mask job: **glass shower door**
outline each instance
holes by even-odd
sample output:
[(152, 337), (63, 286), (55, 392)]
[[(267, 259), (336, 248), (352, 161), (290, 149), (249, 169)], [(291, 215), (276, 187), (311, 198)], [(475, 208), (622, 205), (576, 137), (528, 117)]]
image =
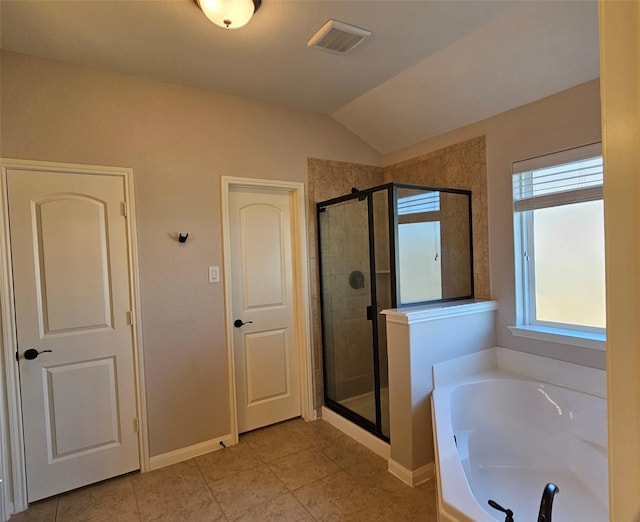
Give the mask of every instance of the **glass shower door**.
[(373, 218), (373, 247), (375, 262), (375, 293), (376, 297), (375, 320), (377, 343), (376, 351), (378, 370), (378, 394), (379, 412), (378, 417), (379, 429), (382, 436), (389, 439), (390, 435), (388, 368), (387, 341), (386, 332), (386, 317), (379, 312), (394, 307), (393, 295), (393, 286), (391, 272), (391, 259), (389, 226), (390, 190), (381, 190), (371, 193), (371, 199)]
[(376, 416), (375, 367), (373, 357), (372, 301), (368, 198), (355, 198), (322, 208), (318, 213), (319, 228), (324, 357), (325, 403), (342, 415), (368, 427), (372, 431), (376, 431)]

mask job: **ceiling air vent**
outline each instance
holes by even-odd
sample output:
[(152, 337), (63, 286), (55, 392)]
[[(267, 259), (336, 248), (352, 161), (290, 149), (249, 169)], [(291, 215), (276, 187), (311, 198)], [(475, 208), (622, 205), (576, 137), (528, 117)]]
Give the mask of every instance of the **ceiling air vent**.
[(307, 43), (308, 47), (313, 47), (339, 54), (346, 54), (359, 44), (363, 40), (373, 33), (370, 31), (341, 22), (333, 20), (329, 20)]

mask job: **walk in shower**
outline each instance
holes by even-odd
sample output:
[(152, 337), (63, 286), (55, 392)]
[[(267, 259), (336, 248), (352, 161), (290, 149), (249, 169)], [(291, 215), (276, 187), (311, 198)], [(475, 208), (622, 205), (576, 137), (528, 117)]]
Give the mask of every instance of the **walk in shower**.
[(473, 265), (471, 215), (471, 191), (426, 187), (393, 183), (360, 191), (354, 188), (350, 194), (317, 204), (321, 297), (324, 385), (324, 402), (327, 407), (371, 432), (383, 440), (390, 441), (387, 354), (385, 319), (380, 313), (383, 309), (473, 297)]

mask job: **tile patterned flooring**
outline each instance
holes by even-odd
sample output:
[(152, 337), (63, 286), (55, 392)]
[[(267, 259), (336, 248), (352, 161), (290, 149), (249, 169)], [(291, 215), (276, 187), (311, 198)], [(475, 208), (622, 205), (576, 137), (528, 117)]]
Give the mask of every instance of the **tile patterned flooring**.
[(322, 420), (311, 422), (295, 419), (242, 435), (239, 444), (145, 474), (133, 473), (83, 488), (32, 504), (27, 511), (12, 516), (10, 522), (47, 522), (80, 521), (84, 522), (175, 521), (271, 521), (286, 522), (319, 521), (380, 522), (413, 521), (436, 522), (434, 480), (411, 489), (387, 472), (387, 462), (368, 450)]

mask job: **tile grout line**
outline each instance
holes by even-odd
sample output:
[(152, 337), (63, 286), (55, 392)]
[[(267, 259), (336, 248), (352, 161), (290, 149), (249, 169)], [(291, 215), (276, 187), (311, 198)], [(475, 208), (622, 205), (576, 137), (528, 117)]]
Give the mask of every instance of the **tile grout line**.
[(56, 501), (54, 517), (54, 521), (57, 522), (58, 516), (59, 500), (60, 496), (58, 495), (56, 495)]
[[(369, 503), (379, 498), (385, 512), (389, 509), (389, 515), (398, 514), (400, 519), (433, 521), (433, 506), (428, 506), (424, 513), (417, 514), (416, 507), (425, 501), (418, 498), (418, 503), (410, 507), (399, 508), (395, 503), (411, 499), (411, 504), (416, 503), (416, 496), (379, 480), (387, 475), (378, 464), (379, 456), (370, 457), (371, 451), (360, 451), (359, 448), (366, 449), (356, 441), (353, 449), (348, 439), (334, 436), (334, 431), (319, 425), (317, 430), (297, 423), (286, 432), (264, 430), (261, 435), (240, 443), (247, 448), (240, 453), (252, 457), (238, 464), (251, 466), (246, 470), (238, 466), (239, 470), (209, 482), (206, 472), (209, 468), (213, 475), (227, 470), (225, 463), (228, 457), (221, 461), (195, 458), (189, 459), (197, 474), (193, 479), (204, 485), (219, 509), (221, 522), (248, 515), (249, 511), (254, 511), (259, 517), (266, 504), (273, 503), (273, 514), (277, 513), (278, 505), (286, 506), (301, 515), (305, 513), (313, 521), (325, 520), (324, 508), (317, 510), (316, 501), (326, 505), (331, 499), (321, 492), (327, 486), (331, 489), (350, 483), (369, 495), (369, 499), (352, 514), (360, 516), (371, 512)], [(269, 483), (275, 476), (273, 497), (228, 515), (216, 497), (213, 486), (218, 480), (222, 481), (259, 466), (268, 471)], [(141, 510), (141, 498), (133, 476), (125, 478), (134, 496), (137, 519), (141, 522), (145, 519)], [(47, 519), (56, 522), (62, 522), (64, 515), (61, 504), (61, 495), (56, 495)], [(299, 474), (302, 463), (307, 461), (310, 473)], [(298, 448), (285, 456), (278, 453)], [(236, 462), (235, 454), (231, 454), (231, 463)], [(433, 492), (423, 491), (425, 495), (433, 496)], [(311, 489), (307, 493), (302, 490), (307, 487)], [(325, 463), (332, 463), (327, 470)], [(305, 453), (314, 455), (301, 456)], [(293, 487), (287, 486), (286, 481)]]
[[(215, 501), (219, 506), (225, 520), (230, 521), (229, 517), (221, 505), (213, 490), (209, 487), (212, 483), (224, 480), (230, 477), (236, 476), (245, 471), (251, 470), (259, 466), (256, 465), (249, 468), (226, 475), (218, 479), (209, 481), (205, 476), (201, 468), (196, 459), (193, 459), (194, 463), (203, 479), (207, 488)], [(270, 469), (259, 454), (251, 447), (250, 443), (246, 444), (252, 452), (256, 455), (262, 464), (266, 466), (268, 470), (272, 473)], [(238, 516), (253, 508), (270, 501), (269, 499), (254, 506), (245, 509), (236, 514)], [(225, 447), (222, 451), (228, 448)]]
[[(227, 514), (222, 507), (218, 499), (213, 491), (210, 486), (210, 483), (198, 463), (196, 458), (192, 458), (193, 462), (201, 477), (207, 489), (218, 506), (223, 516), (225, 521), (229, 521)], [(224, 451), (226, 447), (221, 450)]]
[(134, 482), (130, 477), (129, 479), (131, 483), (131, 486), (133, 493), (136, 506), (136, 509), (139, 521), (142, 522), (142, 514), (139, 503), (138, 496)]
[[(319, 521), (300, 500), (295, 494), (295, 491), (314, 483), (332, 476), (344, 470), (339, 466), (337, 471), (325, 477), (319, 478), (292, 490), (275, 474), (269, 465), (269, 463), (279, 459), (289, 457), (311, 449), (315, 450), (333, 462), (327, 455), (325, 455), (322, 449), (317, 447), (310, 439), (293, 427), (293, 431), (311, 446), (268, 461), (257, 452), (253, 447), (249, 440), (247, 443), (249, 447), (267, 468), (271, 474), (275, 476), (286, 489), (286, 493), (279, 496), (291, 495), (297, 504), (301, 506), (304, 510), (314, 521)], [(275, 499), (268, 500), (258, 505), (263, 505)]]

